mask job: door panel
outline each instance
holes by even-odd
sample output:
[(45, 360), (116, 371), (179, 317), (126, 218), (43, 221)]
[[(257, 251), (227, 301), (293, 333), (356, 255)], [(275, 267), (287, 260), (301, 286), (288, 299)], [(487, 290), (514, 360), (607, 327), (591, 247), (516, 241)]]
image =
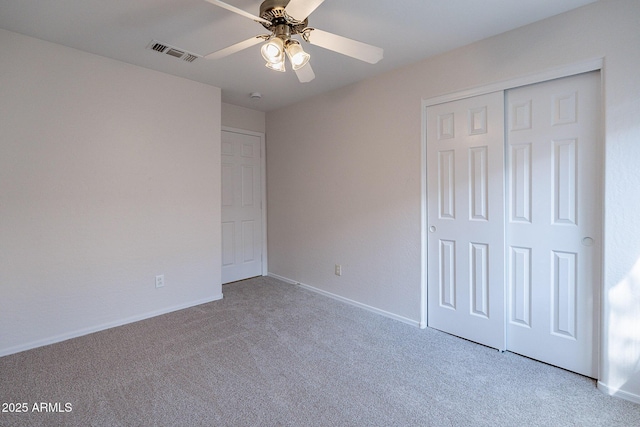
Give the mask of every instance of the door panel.
[(509, 303), (507, 333), (507, 348), (512, 351), (592, 377), (597, 377), (597, 332), (598, 294), (596, 287), (600, 280), (601, 238), (601, 187), (602, 177), (598, 142), (599, 130), (600, 81), (599, 73), (595, 72), (514, 89), (507, 92), (508, 112), (507, 201), (508, 213), (507, 234)]
[(222, 283), (227, 283), (251, 277), (262, 275), (262, 243), (261, 178), (261, 139), (257, 136), (228, 131), (222, 131)]
[(427, 149), (428, 227), (428, 326), (502, 350), (505, 348), (504, 253), (504, 96), (502, 91), (490, 94), (434, 106), (427, 109)]

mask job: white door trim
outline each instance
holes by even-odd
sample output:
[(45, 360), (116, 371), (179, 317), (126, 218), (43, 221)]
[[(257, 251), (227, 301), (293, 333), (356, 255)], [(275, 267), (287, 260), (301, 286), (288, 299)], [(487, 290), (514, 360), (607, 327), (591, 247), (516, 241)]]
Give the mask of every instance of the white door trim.
[(225, 126), (221, 126), (221, 131), (231, 132), (246, 135), (257, 137), (260, 139), (261, 176), (261, 204), (262, 238), (262, 275), (264, 276), (268, 275), (267, 235), (267, 213), (266, 190), (266, 154), (265, 133), (257, 132)]
[[(428, 228), (427, 221), (427, 166), (426, 162), (427, 144), (427, 107), (439, 104), (498, 91), (505, 91), (513, 88), (593, 71), (600, 71), (604, 74), (604, 58), (600, 57), (537, 72), (530, 74), (465, 90), (421, 100), (421, 117), (422, 121), (421, 128), (421, 273), (420, 328), (427, 328), (427, 257)], [(598, 328), (602, 327), (602, 316), (600, 316)], [(603, 165), (603, 173), (605, 173), (605, 165)], [(604, 102), (604, 95), (601, 101)], [(604, 250), (601, 256), (604, 257)]]
[(428, 106), (439, 104), (484, 94), (500, 91), (504, 91), (514, 88), (542, 82), (559, 78), (567, 77), (592, 71), (603, 70), (604, 59), (603, 57), (566, 65), (558, 68), (554, 68), (514, 78), (456, 92), (422, 100), (423, 111)]

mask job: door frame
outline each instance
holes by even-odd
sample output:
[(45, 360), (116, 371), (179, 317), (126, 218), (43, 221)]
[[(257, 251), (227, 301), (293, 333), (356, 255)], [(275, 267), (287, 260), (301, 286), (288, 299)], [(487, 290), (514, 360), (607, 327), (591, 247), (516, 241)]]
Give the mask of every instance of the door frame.
[[(427, 328), (427, 294), (428, 264), (427, 260), (428, 248), (428, 210), (427, 177), (427, 107), (502, 90), (503, 91), (519, 87), (594, 71), (600, 71), (601, 84), (603, 86), (605, 70), (603, 57), (593, 59), (506, 80), (422, 100), (421, 111), (422, 124), (421, 135), (421, 273), (420, 328)], [(607, 340), (602, 336), (604, 315), (602, 311), (604, 286), (604, 244), (600, 256), (600, 262), (602, 266), (598, 287), (595, 291), (594, 312), (598, 318), (594, 324), (597, 331), (596, 340), (594, 344), (597, 348), (599, 370), (597, 379), (601, 378), (602, 366), (602, 343)], [(604, 243), (606, 233), (604, 226), (605, 215), (603, 203), (601, 215), (602, 221), (602, 233), (601, 238)], [(602, 86), (601, 109), (603, 117), (606, 113), (604, 107), (606, 94)], [(604, 144), (605, 124), (603, 119), (600, 128), (600, 137)], [(606, 175), (606, 165), (602, 163), (602, 173)], [(604, 188), (600, 188), (601, 196), (604, 201)]]
[(267, 213), (266, 184), (266, 152), (265, 133), (246, 130), (225, 126), (221, 126), (221, 132), (228, 132), (257, 137), (260, 139), (260, 143), (261, 189), (261, 211), (262, 233), (262, 276), (268, 275), (267, 232)]

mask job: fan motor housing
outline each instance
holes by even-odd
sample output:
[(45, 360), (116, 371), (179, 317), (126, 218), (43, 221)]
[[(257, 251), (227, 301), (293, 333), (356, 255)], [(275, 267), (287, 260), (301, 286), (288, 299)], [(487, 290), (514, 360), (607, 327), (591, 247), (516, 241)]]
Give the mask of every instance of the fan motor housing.
[(272, 25), (262, 24), (265, 28), (272, 30), (278, 26), (283, 25), (287, 25), (290, 30), (290, 34), (297, 34), (302, 33), (305, 28), (307, 28), (308, 22), (306, 18), (302, 21), (297, 20), (285, 13), (285, 9), (290, 0), (265, 0), (260, 7), (260, 17), (271, 22)]

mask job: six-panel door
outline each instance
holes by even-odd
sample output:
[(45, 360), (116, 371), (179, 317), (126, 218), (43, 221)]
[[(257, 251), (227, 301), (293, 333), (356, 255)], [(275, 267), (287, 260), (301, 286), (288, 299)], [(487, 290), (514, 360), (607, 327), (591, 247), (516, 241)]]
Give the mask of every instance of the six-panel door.
[(429, 326), (502, 350), (505, 346), (504, 275), (504, 130), (503, 126), (504, 108), (503, 91), (434, 106), (427, 109), (428, 232), (428, 322)]
[(600, 79), (598, 71), (519, 88), (508, 91), (507, 139), (508, 143), (507, 170), (507, 230), (508, 310), (507, 349), (591, 377), (597, 377), (597, 331), (598, 295), (596, 288), (601, 279), (601, 186), (603, 182), (598, 142), (599, 132)]
[(222, 131), (222, 279), (222, 283), (227, 283), (251, 277), (262, 275), (262, 251), (261, 170), (261, 140), (259, 136), (229, 131)]

